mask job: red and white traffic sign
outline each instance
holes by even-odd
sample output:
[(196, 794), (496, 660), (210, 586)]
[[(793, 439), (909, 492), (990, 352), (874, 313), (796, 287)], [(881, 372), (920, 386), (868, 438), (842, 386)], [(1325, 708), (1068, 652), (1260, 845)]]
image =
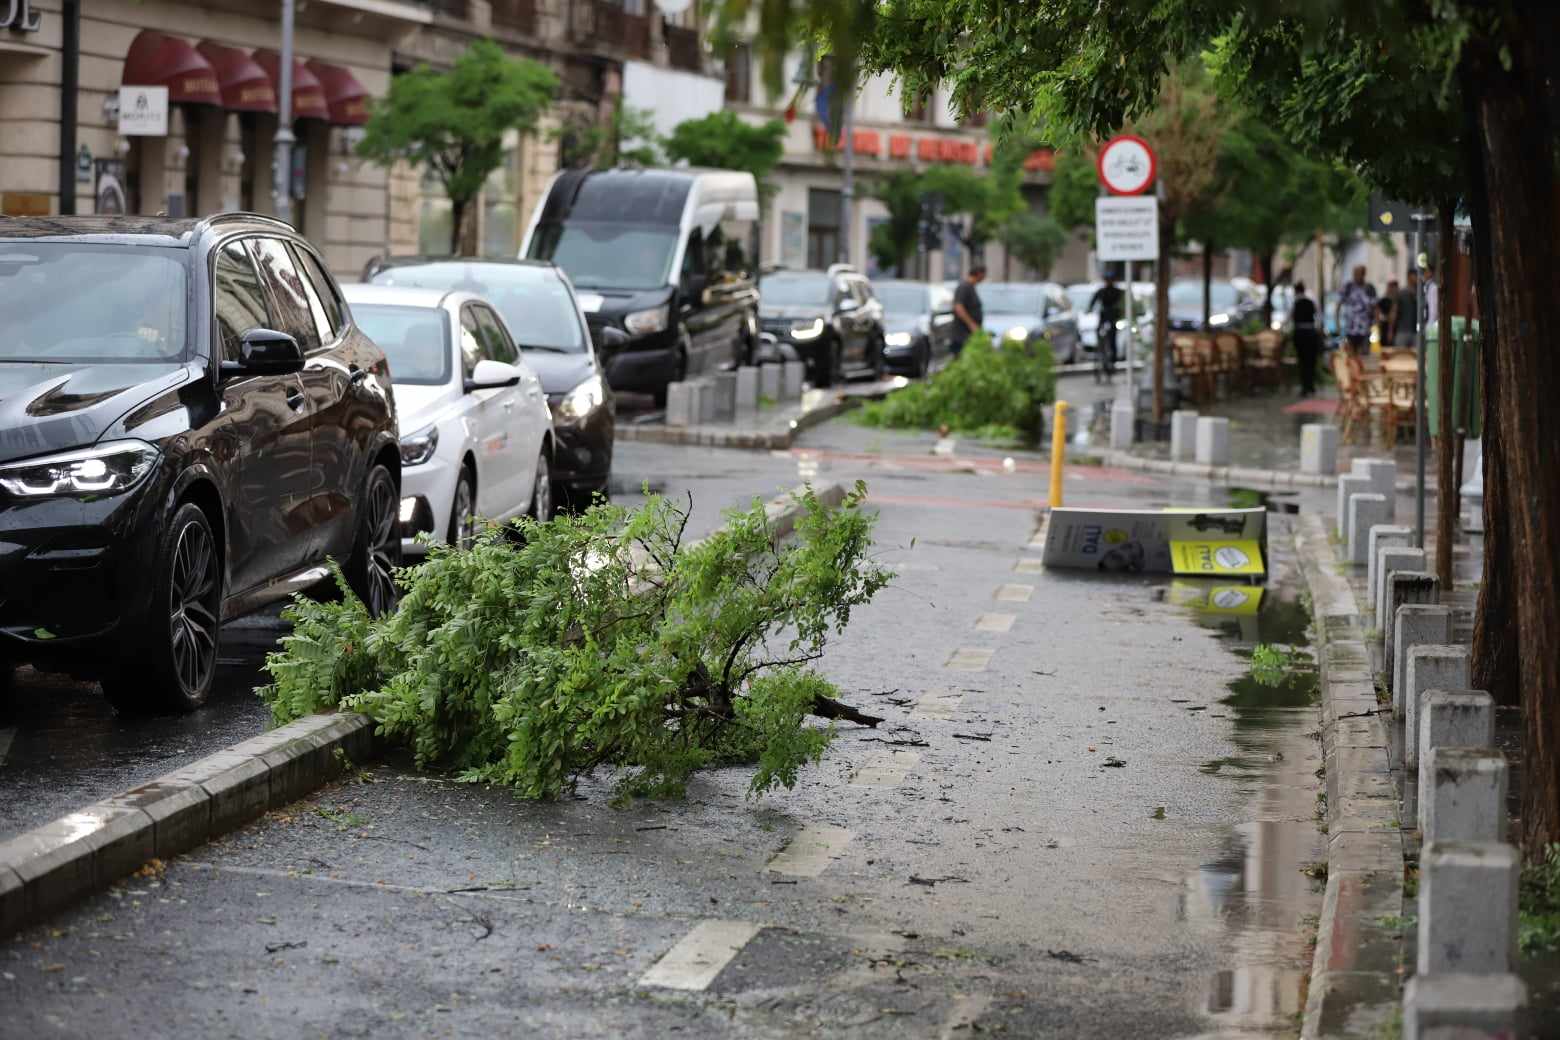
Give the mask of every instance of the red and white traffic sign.
[(1156, 173), (1156, 156), (1145, 140), (1133, 135), (1118, 135), (1110, 140), (1100, 149), (1097, 159), (1097, 173), (1101, 183), (1112, 195), (1135, 195), (1144, 192), (1154, 181)]

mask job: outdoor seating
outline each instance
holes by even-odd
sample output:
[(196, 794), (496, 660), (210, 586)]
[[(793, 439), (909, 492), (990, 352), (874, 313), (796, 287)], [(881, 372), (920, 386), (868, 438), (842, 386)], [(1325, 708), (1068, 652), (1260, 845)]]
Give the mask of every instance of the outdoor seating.
[(1244, 341), (1238, 333), (1223, 331), (1214, 334), (1213, 341), (1218, 371), (1222, 378), (1226, 394), (1245, 391), (1250, 385), (1244, 362)]
[(1171, 337), (1172, 358), (1179, 379), (1194, 403), (1202, 404), (1212, 399), (1214, 375), (1210, 365), (1211, 357), (1201, 349), (1198, 339), (1190, 335), (1182, 334)]
[(1331, 364), (1338, 391), (1339, 405), (1337, 415), (1341, 439), (1346, 443), (1351, 441), (1361, 417), (1362, 398), (1359, 393), (1360, 371), (1358, 362), (1339, 349), (1331, 354)]
[(1248, 350), (1244, 361), (1250, 383), (1273, 389), (1279, 388), (1285, 381), (1285, 374), (1282, 363), (1283, 341), (1282, 333), (1266, 328), (1247, 341)]

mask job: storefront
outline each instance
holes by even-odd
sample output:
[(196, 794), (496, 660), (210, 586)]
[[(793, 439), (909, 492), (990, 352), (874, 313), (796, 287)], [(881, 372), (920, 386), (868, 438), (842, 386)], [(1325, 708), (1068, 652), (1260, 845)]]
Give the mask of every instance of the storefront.
[[(96, 0), (84, 5), (80, 21), (75, 155), (60, 156), (64, 28), (60, 0), (28, 0), (38, 28), (28, 33), (0, 33), (0, 119), (8, 128), (0, 138), (0, 208), (9, 213), (59, 213), (61, 162), (73, 168), (76, 213), (129, 213), (195, 216), (236, 209), (274, 213), (272, 162), (279, 96), (279, 23), (274, 13), (258, 18), (245, 0), (209, 0), (201, 4), (147, 0)], [(353, 155), (372, 98), (388, 87), (392, 39), (431, 17), (422, 5), (382, 0), (366, 15), (350, 0), (319, 0), (301, 7), (294, 41), (292, 220), (323, 252), (337, 274), (354, 275), (387, 241), (387, 174)], [(120, 111), (122, 95), (144, 108), (128, 115)], [(161, 90), (134, 91), (138, 88), (166, 88), (166, 112), (145, 110), (161, 104)]]

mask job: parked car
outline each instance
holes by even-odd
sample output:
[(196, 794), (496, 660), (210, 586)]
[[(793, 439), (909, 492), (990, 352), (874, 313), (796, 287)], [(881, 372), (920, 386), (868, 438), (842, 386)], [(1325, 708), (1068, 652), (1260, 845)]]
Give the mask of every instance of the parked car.
[(376, 614), (396, 602), (392, 572), (402, 559), (396, 530), (401, 468), (394, 399), (385, 356), (356, 325), (323, 261), (291, 227), (269, 218), (237, 213), (198, 220), (122, 217), (64, 217), (0, 220), (0, 524), (0, 677), (20, 661), (96, 679), (120, 710), (194, 709), (211, 689), (222, 623), (328, 579), (327, 559), (340, 561), (352, 586)]
[(883, 326), (885, 331), (885, 364), (888, 369), (919, 377), (926, 376), (933, 359), (950, 354), (954, 325), (952, 292), (941, 285), (906, 280), (876, 280), (871, 283), (872, 291), (884, 308)]
[(757, 293), (755, 288), (758, 206), (757, 186), (752, 174), (722, 170), (676, 169), (614, 169), (593, 171), (569, 170), (556, 175), (532, 215), (520, 255), (554, 262), (570, 276), (592, 329), (610, 326), (624, 330), (627, 338), (602, 358), (612, 388), (648, 394), (664, 405), (668, 383), (750, 359), (757, 344)]
[(478, 518), (500, 524), (525, 513), (544, 520), (552, 516), (552, 424), (539, 377), (523, 360), (502, 319), (487, 301), (469, 292), (359, 284), (344, 287), (357, 324), (387, 353), (401, 420), (400, 454), (404, 476), (398, 515), (403, 554), (420, 555), (426, 550), (419, 538), (468, 547), (476, 534)]
[(1056, 283), (1004, 283), (986, 282), (977, 287), (984, 314), (983, 325), (995, 340), (1007, 338), (1029, 341), (1044, 338), (1050, 343), (1053, 360), (1058, 364), (1074, 362), (1082, 357), (1082, 349), (1077, 315), (1064, 289)]
[[(1254, 302), (1228, 281), (1215, 280), (1210, 283), (1211, 306), (1208, 325), (1215, 331), (1224, 328), (1239, 330), (1253, 317), (1260, 314), (1260, 304)], [(1174, 331), (1203, 331), (1204, 282), (1196, 277), (1172, 281), (1169, 291), (1169, 328)]]
[(867, 279), (851, 266), (837, 263), (824, 272), (779, 270), (765, 274), (759, 284), (761, 329), (775, 336), (779, 344), (791, 344), (807, 365), (808, 376), (815, 386), (830, 387), (852, 374), (883, 375), (886, 366), (883, 304), (874, 295)]
[[(1102, 280), (1068, 286), (1065, 292), (1076, 316), (1081, 346), (1084, 352), (1091, 354), (1097, 349), (1099, 317), (1098, 311), (1089, 309), (1096, 292), (1103, 286)], [(1135, 282), (1132, 288), (1134, 307), (1133, 319), (1141, 331), (1153, 311), (1155, 288), (1152, 282)], [(1125, 332), (1125, 314), (1118, 322), (1118, 356), (1126, 343), (1126, 337), (1120, 334)]]
[(551, 474), (555, 498), (575, 504), (588, 504), (595, 493), (608, 490), (614, 449), (616, 402), (597, 354), (611, 354), (627, 342), (627, 334), (613, 325), (595, 329), (596, 344), (569, 278), (553, 264), (543, 262), (410, 257), (377, 259), (365, 272), (365, 280), (375, 285), (432, 288), (476, 293), (493, 306), (514, 338), (524, 362), (539, 377), (550, 408), (556, 449)]

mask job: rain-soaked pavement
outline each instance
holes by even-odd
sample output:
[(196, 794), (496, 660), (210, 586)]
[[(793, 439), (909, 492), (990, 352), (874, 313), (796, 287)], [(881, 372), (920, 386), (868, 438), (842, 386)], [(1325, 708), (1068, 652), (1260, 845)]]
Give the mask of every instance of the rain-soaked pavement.
[[(88, 903), (0, 947), (0, 1035), (467, 1036), (493, 1028), (540, 1036), (795, 1036), (842, 1030), (854, 1036), (958, 1036), (966, 1028), (1028, 1037), (1294, 1035), (1322, 887), (1303, 870), (1325, 856), (1315, 812), (1320, 756), (1312, 675), (1303, 666), (1272, 687), (1252, 680), (1246, 656), (1256, 642), (1304, 646), (1306, 622), (1284, 536), (1273, 537), (1272, 576), (1257, 614), (1196, 611), (1201, 590), (1156, 579), (1036, 572), (1029, 548), (1045, 483), (1039, 459), (961, 446), (953, 459), (930, 454), (931, 438), (880, 433), (837, 421), (808, 434), (797, 451), (763, 455), (645, 445), (620, 447), (620, 481), (694, 493), (694, 533), (718, 523), (719, 510), (793, 486), (799, 476), (870, 482), (882, 557), (900, 576), (837, 642), (822, 667), (849, 700), (889, 717), (880, 730), (848, 727), (793, 792), (747, 801), (745, 769), (718, 770), (696, 780), (686, 801), (609, 807), (605, 781), (586, 782), (576, 798), (541, 806), (385, 763)], [(77, 804), (255, 731), (263, 721), (246, 690), (268, 638), (258, 636), (210, 709), (189, 719), (124, 725), (81, 687), (30, 684), (0, 784), (1, 824), (21, 827), (14, 801)], [(1155, 505), (1225, 502), (1226, 491), (1137, 473), (1076, 468), (1068, 479), (1071, 504)]]

